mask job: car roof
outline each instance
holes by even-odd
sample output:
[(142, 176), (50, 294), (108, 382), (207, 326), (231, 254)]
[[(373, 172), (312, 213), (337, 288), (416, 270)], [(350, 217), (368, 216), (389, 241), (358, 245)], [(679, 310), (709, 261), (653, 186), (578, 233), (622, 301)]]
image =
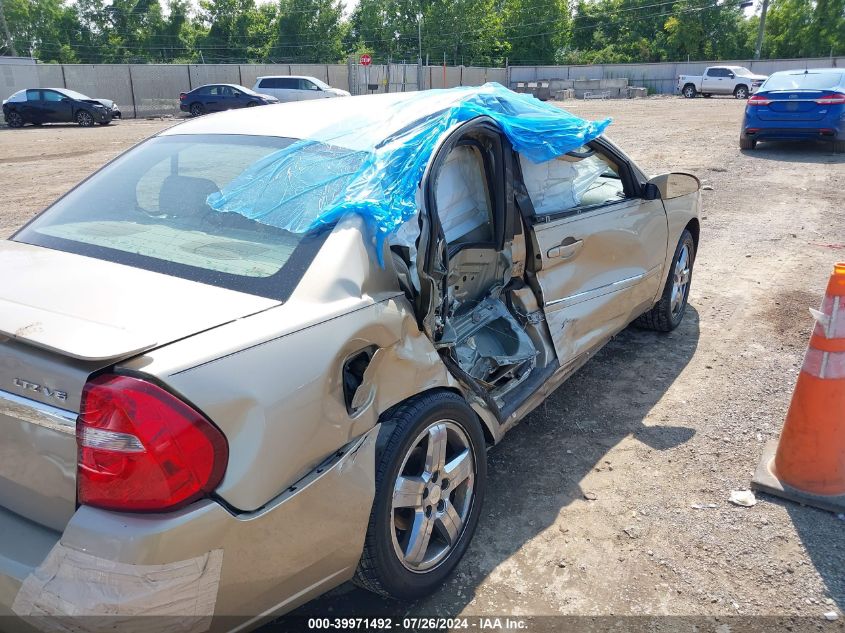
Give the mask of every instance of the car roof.
[[(231, 110), (190, 120), (163, 131), (160, 135), (218, 134), (269, 136), (302, 139), (321, 138), (336, 145), (352, 149), (361, 149), (374, 146), (376, 139), (385, 138), (429, 114), (441, 111), (455, 100), (438, 100), (438, 96), (451, 91), (441, 91), (420, 99), (422, 93), (414, 92), (368, 95), (339, 99), (325, 99), (294, 102), (246, 110)], [(326, 130), (340, 130), (331, 134), (331, 139), (324, 139)], [(408, 101), (408, 109), (394, 106)]]
[(195, 88), (193, 90), (209, 87), (216, 86), (227, 86), (239, 89), (247, 88), (238, 84), (228, 83), (220, 83), (216, 82), (202, 85)]
[[(314, 80), (318, 78), (312, 76), (296, 75), (265, 75), (263, 76), (257, 76), (256, 81), (264, 79), (273, 78), (286, 78), (305, 79)], [(317, 81), (322, 81), (321, 79)]]
[(807, 74), (830, 73), (836, 73), (841, 74), (845, 73), (845, 69), (829, 67), (828, 68), (798, 69), (779, 71), (775, 72), (770, 76), (781, 75), (800, 75)]

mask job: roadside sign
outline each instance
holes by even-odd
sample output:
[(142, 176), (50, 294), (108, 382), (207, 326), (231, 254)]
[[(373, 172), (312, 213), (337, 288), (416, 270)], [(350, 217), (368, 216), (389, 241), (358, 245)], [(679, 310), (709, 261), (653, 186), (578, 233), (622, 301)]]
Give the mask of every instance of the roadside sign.
[(360, 57), (360, 64), (364, 66), (367, 66), (371, 64), (372, 60), (371, 56), (368, 54), (362, 54)]

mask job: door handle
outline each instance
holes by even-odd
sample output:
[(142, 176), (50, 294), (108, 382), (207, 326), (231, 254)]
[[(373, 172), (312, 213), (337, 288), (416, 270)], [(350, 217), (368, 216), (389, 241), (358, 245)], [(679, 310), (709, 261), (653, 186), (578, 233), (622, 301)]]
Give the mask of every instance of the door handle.
[(560, 245), (552, 248), (547, 253), (548, 258), (555, 258), (568, 259), (573, 257), (583, 247), (583, 240), (577, 239), (573, 237), (567, 237), (562, 241)]

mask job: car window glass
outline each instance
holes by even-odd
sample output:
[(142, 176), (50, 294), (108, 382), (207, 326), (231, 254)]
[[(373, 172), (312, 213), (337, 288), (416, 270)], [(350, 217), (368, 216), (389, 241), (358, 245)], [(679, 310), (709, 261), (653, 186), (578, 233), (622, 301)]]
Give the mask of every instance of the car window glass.
[(523, 174), (523, 179), (537, 215), (560, 213), (571, 209), (613, 203), (625, 198), (624, 189), (618, 166), (603, 153), (597, 151), (584, 159), (566, 155), (541, 163), (534, 163), (520, 155), (520, 163)]
[(297, 88), (298, 84), (297, 80), (285, 77), (275, 77), (273, 78), (266, 78), (262, 80), (259, 86), (260, 88), (279, 89), (286, 89)]
[(26, 101), (27, 95), (27, 90), (20, 90), (9, 97), (7, 101), (10, 103), (14, 103)]
[[(15, 236), (15, 240), (82, 254), (266, 296), (276, 296), (290, 290), (279, 289), (276, 273), (299, 277), (305, 270), (300, 259), (287, 274), (284, 269), (301, 244), (313, 254), (314, 240), (323, 239), (324, 232), (293, 233), (247, 217), (241, 213), (216, 211), (209, 206), (208, 197), (219, 193), (251, 169), (255, 169), (293, 144), (295, 139), (233, 135), (178, 135), (153, 138), (117, 159), (54, 204)], [(312, 207), (322, 198), (334, 199), (346, 181), (335, 177), (330, 182), (309, 188), (304, 203)], [(335, 165), (321, 154), (314, 159), (325, 165)], [(332, 152), (330, 146), (318, 145), (314, 151)], [(284, 179), (279, 179), (279, 187), (289, 186)], [(274, 201), (284, 198), (273, 191)], [(331, 176), (329, 166), (321, 176)], [(295, 203), (304, 197), (290, 197)]]
[(819, 72), (817, 73), (801, 73), (795, 74), (773, 75), (762, 85), (761, 90), (829, 90), (837, 88), (840, 84), (844, 74), (840, 72)]
[(319, 90), (319, 87), (309, 80), (305, 79), (301, 79), (301, 89), (308, 90)]
[(229, 97), (234, 95), (233, 90), (228, 86), (222, 86), (219, 88), (222, 96), (224, 96)]
[(39, 101), (41, 98), (41, 92), (42, 91), (38, 90), (31, 89), (26, 91), (26, 101)]
[(438, 171), (435, 188), (437, 211), (446, 239), (447, 243), (493, 242), (492, 224), (492, 207), (483, 158), (480, 149), (473, 145), (459, 145), (453, 148)]
[(60, 102), (65, 96), (57, 92), (50, 90), (44, 90), (43, 93), (45, 101), (52, 102)]

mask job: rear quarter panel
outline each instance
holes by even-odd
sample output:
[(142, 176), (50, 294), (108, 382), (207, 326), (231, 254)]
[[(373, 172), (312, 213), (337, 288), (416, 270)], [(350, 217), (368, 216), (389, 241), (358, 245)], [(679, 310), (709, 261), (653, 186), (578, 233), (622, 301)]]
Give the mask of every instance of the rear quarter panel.
[[(217, 494), (239, 510), (255, 510), (281, 493), (338, 449), (376, 424), (380, 414), (396, 403), (422, 391), (438, 387), (457, 387), (428, 339), (420, 333), (411, 306), (397, 288), (393, 273), (379, 268), (364, 245), (358, 225), (334, 230), (287, 303), (151, 352), (126, 363), (123, 368), (154, 375), (201, 410), (224, 431), (229, 443), (229, 466)], [(347, 359), (369, 346), (376, 350), (356, 399), (357, 409), (350, 415), (343, 397), (342, 368)]]

